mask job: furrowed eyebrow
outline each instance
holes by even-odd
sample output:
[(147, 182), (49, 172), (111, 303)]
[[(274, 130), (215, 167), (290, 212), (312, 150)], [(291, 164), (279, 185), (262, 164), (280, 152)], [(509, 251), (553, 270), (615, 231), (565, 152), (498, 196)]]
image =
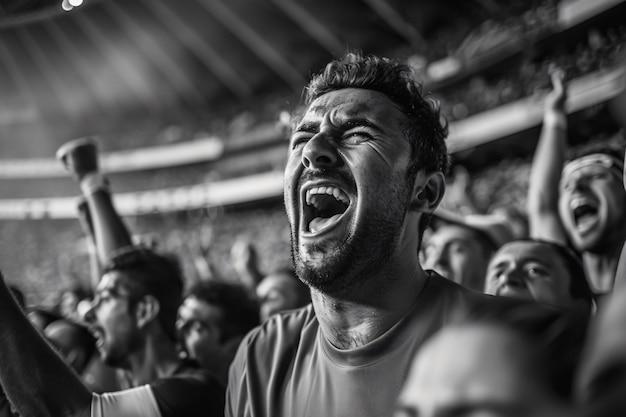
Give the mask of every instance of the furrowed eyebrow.
[(319, 123), (307, 122), (303, 122), (297, 126), (294, 132), (299, 132), (316, 133), (319, 129)]
[(350, 119), (339, 123), (340, 126), (345, 128), (366, 127), (377, 130), (380, 130), (379, 127), (368, 120), (363, 118), (352, 118)]

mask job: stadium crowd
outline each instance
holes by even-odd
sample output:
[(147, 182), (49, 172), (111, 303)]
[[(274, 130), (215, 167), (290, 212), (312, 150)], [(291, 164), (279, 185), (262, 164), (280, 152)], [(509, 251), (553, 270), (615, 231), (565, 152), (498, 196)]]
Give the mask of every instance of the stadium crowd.
[[(528, 60), (493, 82), (474, 76), (465, 89), (427, 93), (415, 78), (416, 68), (388, 58), (352, 52), (334, 60), (311, 77), (290, 127), (283, 201), (264, 212), (209, 209), (186, 213), (186, 226), (154, 216), (131, 220), (120, 215), (114, 204), (115, 193), (125, 189), (124, 178), (107, 175), (101, 168), (98, 138), (82, 138), (63, 144), (55, 156), (76, 182), (79, 236), (71, 254), (41, 264), (58, 263), (71, 278), (53, 301), (28, 303), (16, 279), (0, 276), (0, 416), (227, 416), (231, 417), (366, 416), (551, 416), (608, 417), (626, 415), (626, 181), (624, 131), (607, 128), (608, 134), (580, 146), (570, 147), (571, 119), (567, 113), (568, 83), (577, 77), (615, 65), (626, 42), (626, 25), (596, 30), (557, 59)], [(446, 144), (448, 123), (533, 94), (542, 94), (543, 119), (532, 161), (526, 165), (501, 165), (477, 178), (452, 163)], [(471, 35), (453, 42), (442, 35), (443, 48), (432, 48), (430, 60), (488, 49), (485, 43), (538, 39), (555, 28), (555, 1), (550, 0), (517, 17), (514, 12), (526, 9), (522, 1), (512, 2), (511, 15), (476, 26)], [(241, 124), (250, 127), (277, 113), (279, 99), (261, 115), (241, 114), (231, 125), (215, 127), (229, 137)], [(185, 140), (186, 132), (174, 130), (160, 136), (163, 143)], [(164, 170), (151, 180), (159, 185), (177, 182)], [(188, 171), (201, 179), (204, 174), (195, 166)]]
[(302, 114), (294, 122), (284, 183), (284, 203), (290, 228), (292, 260), (281, 269), (266, 270), (255, 242), (241, 238), (230, 247), (231, 276), (222, 276), (209, 256), (215, 241), (210, 225), (198, 228), (192, 244), (181, 236), (137, 236), (113, 205), (115, 183), (100, 170), (97, 143), (92, 137), (69, 141), (56, 155), (75, 180), (82, 196), (77, 205), (90, 270), (80, 286), (68, 287), (55, 311), (25, 305), (18, 287), (0, 284), (0, 414), (28, 416), (168, 416), (172, 415), (283, 416), (442, 416), (447, 415), (550, 416), (620, 416), (626, 407), (620, 393), (625, 382), (624, 277), (626, 258), (622, 253), (626, 237), (624, 143), (621, 131), (608, 142), (592, 143), (566, 159), (568, 122), (565, 109), (568, 93), (564, 70), (551, 71), (551, 92), (545, 97), (543, 124), (529, 176), (524, 216), (504, 208), (485, 214), (471, 213), (472, 199), (465, 186), (451, 185), (448, 199), (456, 199), (457, 210), (444, 203), (449, 158), (445, 142), (447, 127), (439, 109), (414, 79), (410, 67), (390, 59), (351, 53), (328, 64), (306, 87)]

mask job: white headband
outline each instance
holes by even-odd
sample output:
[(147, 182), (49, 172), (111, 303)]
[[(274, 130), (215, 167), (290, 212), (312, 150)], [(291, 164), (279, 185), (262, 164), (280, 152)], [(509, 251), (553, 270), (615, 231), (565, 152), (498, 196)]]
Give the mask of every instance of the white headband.
[(621, 179), (623, 174), (623, 161), (611, 155), (600, 153), (593, 154), (589, 154), (573, 160), (566, 164), (563, 170), (563, 177), (567, 177), (575, 171), (583, 167), (590, 166), (600, 166), (608, 169), (615, 174)]

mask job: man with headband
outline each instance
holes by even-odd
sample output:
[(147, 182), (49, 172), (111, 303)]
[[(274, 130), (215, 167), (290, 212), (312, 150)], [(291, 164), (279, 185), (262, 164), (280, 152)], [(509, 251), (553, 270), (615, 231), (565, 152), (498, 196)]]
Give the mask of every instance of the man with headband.
[(531, 237), (570, 245), (582, 255), (585, 270), (591, 286), (596, 294), (608, 293), (612, 291), (619, 259), (626, 235), (626, 194), (622, 182), (624, 149), (620, 146), (593, 144), (581, 150), (563, 167), (566, 147), (567, 121), (565, 110), (566, 91), (563, 85), (563, 75), (560, 70), (551, 74), (554, 89), (546, 98), (544, 124), (531, 169), (528, 200), (529, 225)]

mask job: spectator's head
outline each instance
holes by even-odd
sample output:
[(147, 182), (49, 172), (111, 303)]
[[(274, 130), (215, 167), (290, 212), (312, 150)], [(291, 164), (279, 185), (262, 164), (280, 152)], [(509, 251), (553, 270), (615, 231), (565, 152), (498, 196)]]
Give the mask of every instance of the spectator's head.
[(622, 146), (599, 145), (584, 148), (570, 161), (564, 166), (560, 189), (559, 209), (561, 219), (569, 238), (576, 249), (581, 252), (603, 253), (610, 252), (617, 246), (622, 246), (626, 229), (626, 193), (623, 183), (623, 170), (624, 150)]
[(176, 337), (175, 326), (177, 311), (181, 301), (183, 282), (179, 266), (173, 258), (157, 254), (151, 250), (140, 247), (132, 247), (120, 251), (113, 255), (103, 268), (103, 276), (97, 287), (91, 307), (85, 314), (85, 319), (97, 340), (96, 344), (105, 363), (118, 367), (126, 367), (128, 357), (143, 347), (148, 333), (168, 343), (175, 343)]
[(485, 289), (487, 294), (537, 301), (566, 308), (582, 303), (588, 307), (592, 304), (593, 296), (580, 259), (572, 250), (560, 244), (534, 239), (523, 239), (510, 242), (501, 247), (492, 258), (488, 268)]
[(265, 320), (274, 314), (287, 310), (295, 309), (304, 306), (310, 302), (310, 292), (308, 287), (299, 280), (292, 268), (284, 268), (276, 271), (264, 277), (257, 287), (256, 292), (260, 307), (260, 312), (261, 320)]
[(416, 354), (403, 389), (397, 403), (396, 417), (413, 416), (433, 417), (447, 415), (532, 416), (568, 416), (567, 404), (571, 400), (572, 378), (580, 356), (585, 326), (575, 317), (562, 316), (556, 312), (548, 314), (540, 314), (527, 310), (529, 314), (513, 317), (495, 318), (466, 318), (460, 323), (445, 327), (428, 340)]
[(62, 317), (55, 312), (49, 310), (44, 308), (32, 308), (28, 310), (27, 316), (29, 320), (33, 325), (37, 329), (41, 332), (51, 323), (54, 321), (58, 320)]
[(259, 324), (259, 313), (257, 304), (250, 294), (246, 287), (240, 284), (221, 281), (203, 281), (195, 284), (190, 288), (178, 312), (177, 329), (185, 350), (190, 357), (196, 360), (205, 368), (217, 375), (229, 364), (233, 357), (237, 346), (245, 334)]
[(85, 327), (66, 319), (61, 319), (51, 322), (44, 330), (44, 334), (53, 346), (59, 351), (66, 361), (79, 375), (82, 374), (88, 364), (91, 357), (95, 350), (95, 341), (93, 337)]
[[(365, 286), (363, 276), (372, 276), (387, 264), (390, 258), (419, 245), (423, 231), (430, 215), (441, 199), (445, 188), (444, 173), (449, 166), (445, 143), (446, 128), (441, 121), (438, 109), (422, 94), (420, 85), (413, 79), (410, 68), (386, 58), (350, 54), (328, 64), (321, 73), (313, 77), (306, 90), (305, 111), (296, 124), (290, 142), (290, 151), (285, 174), (285, 202), (292, 233), (293, 254), (297, 273), (304, 282), (322, 292), (338, 294), (345, 291), (352, 291), (354, 283)], [(417, 263), (417, 250), (410, 256)]]
[(507, 220), (504, 216), (496, 215), (472, 215), (462, 216), (439, 208), (434, 215), (431, 224), (432, 232), (425, 241), (423, 247), (423, 264), (425, 268), (434, 270), (449, 279), (471, 289), (482, 292), (485, 284), (485, 275), (490, 258), (500, 246), (513, 238), (513, 232), (507, 224)]

